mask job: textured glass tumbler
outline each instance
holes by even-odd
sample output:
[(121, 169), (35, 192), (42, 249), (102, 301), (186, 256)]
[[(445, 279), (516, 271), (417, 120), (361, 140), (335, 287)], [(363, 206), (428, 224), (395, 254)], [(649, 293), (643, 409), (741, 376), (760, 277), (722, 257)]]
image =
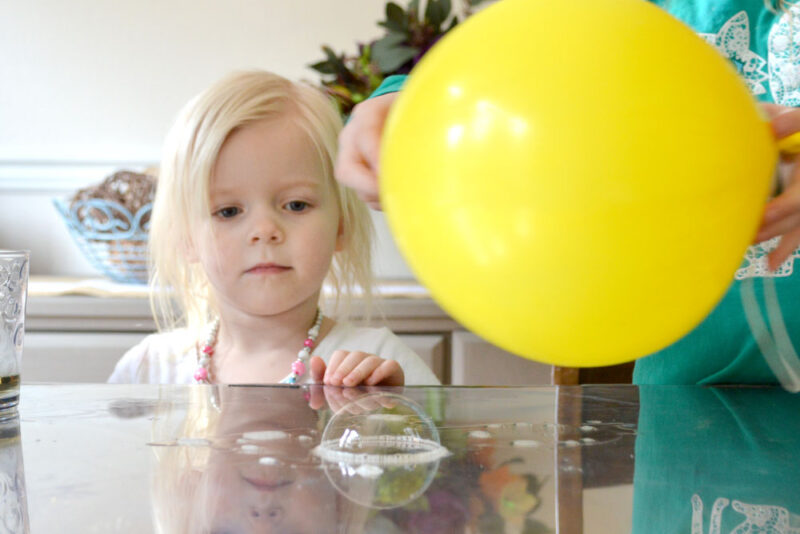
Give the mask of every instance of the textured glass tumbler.
[(0, 250), (0, 412), (15, 410), (19, 401), (20, 373), (23, 347), (25, 314), (29, 268), (29, 252)]
[(21, 438), (20, 431), (20, 422), (18, 417), (14, 417), (0, 422), (0, 534), (26, 534), (30, 532)]

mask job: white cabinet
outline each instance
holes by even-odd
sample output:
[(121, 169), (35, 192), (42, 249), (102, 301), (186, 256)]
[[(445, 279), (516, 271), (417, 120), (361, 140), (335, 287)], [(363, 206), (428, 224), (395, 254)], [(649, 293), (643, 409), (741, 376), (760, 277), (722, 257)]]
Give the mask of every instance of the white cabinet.
[(448, 364), (446, 350), (446, 336), (443, 334), (427, 334), (423, 335), (399, 334), (401, 340), (423, 359), (442, 383), (447, 383), (449, 376)]
[(21, 376), (24, 382), (105, 382), (113, 370), (116, 363), (123, 354), (147, 335), (146, 333), (71, 332), (26, 332), (24, 343), (22, 369)]
[[(148, 300), (140, 296), (97, 297), (84, 295), (45, 296), (34, 292), (29, 296), (27, 313), (22, 381), (101, 382), (106, 380), (118, 360), (126, 351), (155, 329)], [(465, 330), (429, 298), (415, 294), (411, 296), (392, 296), (381, 301), (379, 319), (371, 323), (389, 327), (425, 361), (444, 384), (467, 385), (530, 385), (551, 383), (551, 366), (532, 362), (507, 353)], [(365, 324), (356, 307), (353, 322), (357, 325)]]
[(530, 385), (546, 385), (551, 383), (552, 366), (528, 360), (509, 353), (489, 343), (472, 333), (461, 331), (454, 331), (452, 335), (451, 364), (451, 384), (456, 385), (498, 385), (507, 386)]

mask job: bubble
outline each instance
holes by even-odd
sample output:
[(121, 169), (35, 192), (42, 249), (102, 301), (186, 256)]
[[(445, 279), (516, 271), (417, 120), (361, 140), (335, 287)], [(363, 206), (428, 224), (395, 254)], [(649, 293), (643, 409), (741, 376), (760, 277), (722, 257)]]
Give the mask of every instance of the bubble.
[(324, 430), (320, 444), (313, 451), (320, 458), (327, 477), (338, 491), (353, 502), (373, 508), (384, 509), (402, 506), (416, 499), (428, 488), (438, 470), (440, 460), (450, 453), (442, 446), (436, 426), (423, 410), (411, 400), (396, 394), (381, 392), (367, 394), (346, 405), (333, 416)]

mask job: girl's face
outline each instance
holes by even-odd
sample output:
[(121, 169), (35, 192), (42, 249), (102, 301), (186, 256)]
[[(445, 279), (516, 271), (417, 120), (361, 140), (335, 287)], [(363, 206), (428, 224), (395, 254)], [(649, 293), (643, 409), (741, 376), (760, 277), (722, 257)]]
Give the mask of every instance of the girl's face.
[[(247, 388), (229, 388), (222, 391), (221, 404), (223, 408), (214, 449), (199, 485), (199, 501), (195, 502), (198, 513), (206, 518), (200, 531), (212, 534), (299, 533), (317, 534), (337, 531), (339, 496), (313, 458), (310, 450), (318, 439), (316, 435), (317, 415), (305, 403), (297, 390), (272, 391), (260, 389), (252, 391)], [(239, 445), (249, 432), (268, 431), (278, 435), (264, 441), (248, 441), (250, 448), (257, 446), (258, 450), (249, 451)], [(265, 465), (258, 460), (263, 457), (274, 459), (274, 463)], [(303, 441), (300, 436), (315, 437)]]
[(223, 313), (227, 307), (256, 316), (277, 314), (312, 301), (316, 307), (318, 293), (328, 272), (334, 252), (341, 247), (340, 215), (332, 185), (325, 180), (322, 164), (314, 145), (291, 113), (280, 117), (258, 121), (233, 132), (222, 146), (210, 180), (210, 212), (193, 237), (193, 257), (203, 265)]

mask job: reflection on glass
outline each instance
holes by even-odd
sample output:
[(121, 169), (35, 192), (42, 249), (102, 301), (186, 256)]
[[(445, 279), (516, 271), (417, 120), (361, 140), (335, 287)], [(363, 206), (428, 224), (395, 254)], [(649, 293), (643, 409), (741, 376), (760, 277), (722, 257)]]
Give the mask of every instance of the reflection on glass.
[(552, 468), (552, 427), (514, 420), (465, 420), (451, 425), (446, 414), (453, 398), (442, 396), (440, 390), (408, 389), (403, 394), (366, 392), (348, 388), (243, 387), (190, 387), (177, 397), (166, 391), (154, 414), (152, 449), (156, 459), (152, 485), (153, 506), (157, 532), (227, 534), (265, 532), (316, 533), (368, 533), (553, 532), (547, 525), (536, 518), (548, 478), (535, 475), (535, 470)]
[(800, 534), (800, 463), (797, 456), (800, 451), (800, 396), (777, 388), (642, 388), (640, 392), (640, 415), (635, 460), (633, 529), (636, 534), (657, 532), (703, 534), (744, 533)]
[(20, 534), (29, 532), (29, 526), (22, 449), (21, 444), (19, 419), (15, 417), (4, 421), (0, 423), (0, 534)]
[(386, 509), (403, 506), (418, 498), (430, 485), (438, 469), (440, 460), (449, 454), (446, 448), (441, 446), (438, 432), (432, 419), (411, 400), (396, 394), (380, 392), (361, 396), (344, 406), (328, 423), (315, 453), (323, 462), (324, 469), (331, 483), (348, 499), (371, 508)]
[(153, 485), (154, 511), (158, 532), (225, 533), (282, 532), (302, 533), (362, 532), (367, 518), (366, 510), (343, 497), (329, 483), (317, 460), (310, 452), (316, 443), (328, 412), (311, 410), (298, 388), (275, 388), (197, 387), (190, 390), (188, 404), (159, 407), (155, 430), (158, 440), (154, 443), (157, 459)]

